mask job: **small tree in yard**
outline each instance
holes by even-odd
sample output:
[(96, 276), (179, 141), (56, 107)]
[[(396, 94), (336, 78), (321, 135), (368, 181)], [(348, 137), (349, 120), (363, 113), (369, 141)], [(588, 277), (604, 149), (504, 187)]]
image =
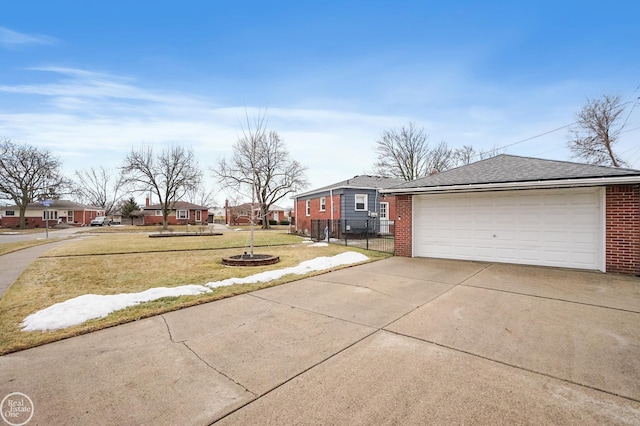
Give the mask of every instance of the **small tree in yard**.
[(140, 208), (137, 203), (133, 197), (132, 197), (124, 203), (121, 210), (122, 217), (129, 218), (131, 219), (131, 223), (133, 226), (133, 217), (131, 216), (133, 212), (139, 210)]
[[(218, 162), (218, 167), (211, 170), (214, 176), (229, 189), (246, 197), (256, 201), (260, 209), (260, 216), (266, 218), (272, 206), (288, 195), (303, 189), (308, 185), (305, 174), (306, 169), (298, 161), (291, 159), (284, 143), (276, 131), (267, 131), (264, 114), (256, 118), (253, 123), (246, 116), (246, 127), (242, 126), (242, 133), (234, 146), (233, 156), (230, 160), (222, 159)], [(266, 229), (270, 228), (269, 220), (264, 219), (261, 228)]]
[(620, 96), (604, 96), (599, 99), (587, 100), (587, 103), (577, 115), (577, 127), (571, 130), (568, 145), (574, 156), (589, 163), (617, 167), (627, 165), (614, 151), (614, 147), (624, 126), (618, 123), (625, 109)]
[(182, 147), (175, 146), (166, 149), (156, 156), (151, 147), (134, 150), (128, 155), (122, 168), (125, 183), (132, 185), (134, 191), (145, 193), (151, 190), (158, 197), (163, 217), (163, 230), (168, 228), (168, 216), (173, 207), (174, 202), (180, 200), (188, 191), (199, 187), (202, 179), (202, 173), (197, 164), (193, 152)]

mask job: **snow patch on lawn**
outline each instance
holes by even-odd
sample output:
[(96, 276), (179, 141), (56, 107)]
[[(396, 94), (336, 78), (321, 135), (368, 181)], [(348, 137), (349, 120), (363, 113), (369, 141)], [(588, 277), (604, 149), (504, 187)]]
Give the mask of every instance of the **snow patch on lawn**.
[(331, 257), (320, 257), (302, 262), (297, 266), (262, 272), (243, 278), (232, 278), (220, 281), (208, 283), (204, 286), (200, 285), (185, 285), (171, 288), (163, 287), (149, 289), (143, 292), (111, 295), (104, 295), (86, 294), (51, 306), (28, 316), (21, 324), (23, 331), (40, 331), (55, 330), (81, 324), (88, 320), (106, 317), (112, 312), (142, 303), (159, 299), (165, 297), (175, 297), (185, 295), (196, 295), (208, 292), (215, 288), (237, 284), (246, 284), (271, 281), (290, 274), (302, 275), (310, 272), (326, 270), (339, 266), (357, 263), (367, 260), (367, 256), (354, 252), (345, 252)]
[(323, 242), (318, 242), (309, 245), (306, 247), (326, 247), (330, 244)]

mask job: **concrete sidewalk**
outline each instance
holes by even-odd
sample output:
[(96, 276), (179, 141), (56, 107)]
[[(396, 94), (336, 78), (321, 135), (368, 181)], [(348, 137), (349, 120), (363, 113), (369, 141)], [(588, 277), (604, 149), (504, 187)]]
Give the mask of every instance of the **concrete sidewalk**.
[(60, 241), (56, 240), (52, 240), (52, 242), (22, 249), (6, 254), (0, 256), (0, 288), (0, 299), (13, 283), (20, 275), (29, 264), (48, 251), (57, 246), (65, 243), (66, 240)]
[(546, 268), (396, 257), (174, 312), (9, 355), (0, 357), (0, 399), (11, 392), (28, 394), (36, 409), (29, 425), (73, 424), (357, 424), (640, 424), (640, 279)]

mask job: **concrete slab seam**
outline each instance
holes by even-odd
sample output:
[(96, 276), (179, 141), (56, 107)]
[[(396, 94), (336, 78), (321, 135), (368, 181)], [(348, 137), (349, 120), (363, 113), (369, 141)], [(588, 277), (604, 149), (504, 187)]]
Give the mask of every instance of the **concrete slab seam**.
[[(305, 312), (318, 315), (335, 320), (360, 326), (371, 328), (377, 331), (382, 329), (368, 324), (365, 324), (333, 316), (325, 313), (319, 312), (298, 306), (291, 305), (283, 302), (278, 301), (255, 295), (254, 293), (247, 293), (243, 295), (254, 297), (263, 301), (269, 302), (295, 309)], [(411, 310), (411, 312), (420, 307), (418, 305), (415, 309)]]
[(185, 340), (179, 341), (175, 341), (173, 338), (170, 327), (164, 315), (160, 315), (161, 319), (162, 318), (167, 329), (170, 341), (175, 344), (181, 344), (199, 360), (209, 368), (226, 378), (230, 381), (241, 387), (248, 393), (249, 393), (255, 397), (258, 395), (239, 382), (218, 369), (211, 365), (198, 354), (195, 350), (191, 348)]
[(623, 312), (636, 314), (640, 314), (640, 310), (637, 311), (628, 309), (618, 308), (590, 303), (582, 302), (578, 301), (539, 295), (527, 293), (524, 293), (513, 291), (493, 288), (489, 287), (485, 287), (476, 285), (460, 284), (461, 287), (473, 288), (493, 291), (510, 294), (523, 296), (532, 297), (540, 299), (547, 300), (570, 303), (573, 304), (600, 308)]
[(523, 367), (487, 357), (485, 356), (436, 342), (401, 333), (396, 331), (383, 329), (385, 331), (400, 336), (427, 343), (443, 348), (466, 354), (475, 357), (523, 371), (557, 380), (574, 385), (586, 388), (621, 398), (638, 403), (640, 403), (640, 399), (635, 398), (599, 388), (594, 386), (588, 385), (535, 370)]
[(376, 289), (362, 285), (353, 284), (337, 282), (329, 281), (327, 280), (315, 279), (322, 276), (316, 276), (308, 278), (309, 281), (313, 281), (325, 283), (335, 284), (361, 288), (367, 289), (371, 291), (394, 299), (403, 301), (408, 302), (407, 300), (395, 296), (381, 291)]
[(330, 360), (340, 354), (356, 345), (366, 339), (381, 331), (380, 329), (375, 329), (370, 333), (369, 333), (334, 353), (319, 361), (278, 384), (277, 384), (254, 399), (247, 402), (220, 417), (211, 423), (210, 426), (220, 421), (238, 411), (248, 406), (266, 396), (279, 388), (292, 381), (311, 370)]

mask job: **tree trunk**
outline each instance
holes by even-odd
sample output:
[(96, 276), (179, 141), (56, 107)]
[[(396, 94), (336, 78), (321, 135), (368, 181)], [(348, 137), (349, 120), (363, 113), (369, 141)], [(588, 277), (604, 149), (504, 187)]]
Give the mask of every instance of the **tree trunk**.
[(23, 205), (19, 206), (19, 214), (20, 216), (19, 227), (22, 229), (26, 228), (26, 205)]

